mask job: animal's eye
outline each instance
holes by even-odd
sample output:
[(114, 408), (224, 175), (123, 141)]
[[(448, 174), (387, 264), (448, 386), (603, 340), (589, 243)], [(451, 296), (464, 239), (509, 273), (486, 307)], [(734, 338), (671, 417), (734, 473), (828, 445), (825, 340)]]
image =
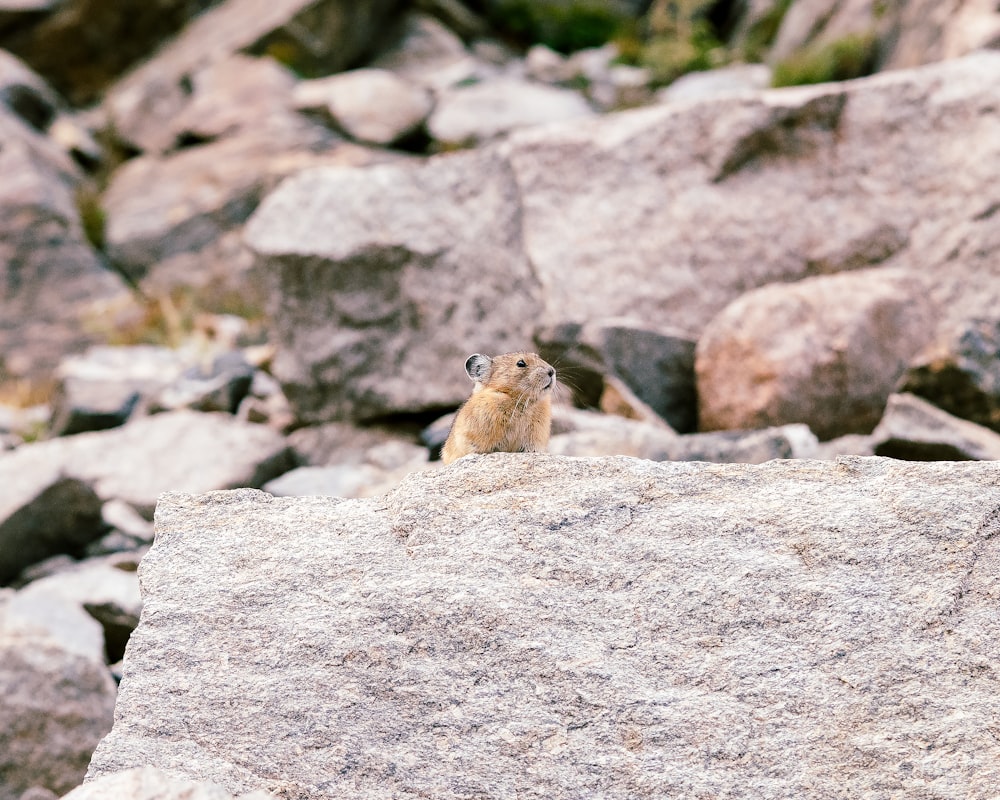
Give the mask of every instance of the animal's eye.
[(520, 368), (526, 368), (527, 364), (526, 363), (523, 359), (519, 359), (521, 360), (518, 360), (516, 365)]

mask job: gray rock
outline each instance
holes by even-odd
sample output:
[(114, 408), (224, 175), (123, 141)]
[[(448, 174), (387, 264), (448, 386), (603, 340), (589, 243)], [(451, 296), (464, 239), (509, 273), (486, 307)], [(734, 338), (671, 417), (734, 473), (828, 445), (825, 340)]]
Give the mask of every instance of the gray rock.
[(97, 303), (106, 303), (128, 295), (123, 279), (105, 268), (85, 237), (75, 195), (83, 181), (71, 159), (54, 143), (0, 101), (0, 172), (4, 177), (0, 184), (0, 317), (0, 372), (8, 376), (32, 379), (46, 379), (64, 354), (82, 350), (96, 339), (85, 318)]
[(428, 466), (428, 449), (377, 430), (365, 430), (342, 424), (332, 423), (312, 429), (303, 428), (289, 435), (289, 443), (310, 465), (292, 470), (265, 484), (263, 490), (277, 496), (295, 496), (322, 495), (348, 498), (369, 497), (393, 489), (409, 472)]
[(369, 497), (385, 493), (396, 486), (410, 470), (404, 470), (394, 473), (366, 463), (357, 465), (334, 465), (319, 467), (306, 466), (297, 468), (267, 483), (262, 487), (264, 491), (279, 497), (316, 495), (345, 498)]
[(348, 71), (324, 78), (301, 83), (296, 87), (293, 99), (296, 107), (304, 111), (324, 110), (339, 128), (358, 141), (379, 145), (392, 145), (413, 133), (423, 124), (433, 105), (432, 97), (427, 90), (404, 79), (387, 70), (369, 68)]
[(694, 368), (695, 342), (670, 330), (659, 330), (633, 320), (614, 320), (595, 320), (585, 324), (567, 323), (537, 331), (535, 341), (543, 358), (557, 366), (561, 380), (573, 389), (576, 401), (590, 407), (598, 407), (604, 387), (603, 375), (609, 374), (621, 379), (638, 397), (676, 430), (685, 434), (697, 428), (697, 399), (695, 393)]
[(103, 560), (86, 561), (69, 570), (34, 581), (20, 591), (19, 596), (26, 603), (47, 602), (50, 597), (76, 606), (90, 615), (102, 626), (105, 658), (109, 664), (120, 660), (129, 637), (137, 625), (142, 606), (137, 575), (134, 571), (121, 570)]
[(818, 441), (806, 425), (788, 425), (753, 431), (727, 431), (682, 435), (663, 427), (619, 417), (562, 409), (553, 418), (553, 433), (548, 450), (552, 454), (579, 457), (592, 457), (622, 455), (657, 461), (693, 461), (758, 464), (777, 458), (815, 458), (818, 453)]
[(965, 322), (943, 342), (935, 344), (912, 362), (898, 385), (898, 392), (917, 395), (955, 416), (974, 422), (1000, 432), (1000, 318), (975, 319)]
[(386, 15), (399, 4), (396, 0), (226, 0), (197, 17), (183, 32), (121, 80), (109, 92), (104, 102), (116, 133), (124, 142), (143, 151), (162, 152), (172, 147), (175, 136), (174, 122), (190, 101), (190, 77), (238, 52), (253, 55), (280, 54), (282, 62), (300, 74), (311, 75), (327, 74), (347, 68), (368, 50)]
[[(153, 767), (139, 767), (108, 775), (86, 783), (64, 796), (64, 800), (233, 800), (233, 795), (216, 784), (186, 780)], [(261, 791), (239, 795), (236, 800), (267, 800), (273, 796)]]
[(157, 511), (158, 539), (139, 570), (147, 605), (126, 657), (114, 729), (93, 754), (89, 779), (147, 764), (193, 780), (217, 782), (231, 793), (261, 788), (287, 798), (483, 797), (864, 796), (988, 797), (1000, 780), (1000, 744), (993, 734), (1000, 635), (994, 578), (1000, 566), (1000, 487), (993, 464), (915, 464), (875, 458), (771, 462), (765, 465), (660, 464), (626, 458), (572, 459), (530, 454), (471, 456), (435, 473), (415, 473), (395, 492), (375, 500), (281, 499), (250, 491), (164, 496)]
[(785, 58), (804, 48), (814, 48), (841, 40), (848, 36), (876, 36), (877, 43), (875, 68), (890, 70), (917, 66), (962, 56), (983, 47), (995, 46), (1000, 36), (1000, 11), (988, 2), (961, 3), (949, 6), (934, 0), (909, 0), (900, 3), (882, 4), (868, 0), (841, 2), (837, 0), (800, 0), (788, 8), (768, 57), (771, 62)]
[(552, 434), (547, 452), (564, 456), (589, 457), (619, 455), (652, 460), (666, 460), (678, 443), (679, 437), (677, 433), (666, 427), (624, 418), (619, 416), (564, 409), (554, 410)]
[(989, 47), (996, 48), (1000, 41), (1000, 9), (988, 2), (963, 3), (948, 10), (935, 0), (912, 0), (891, 7), (889, 34), (886, 38), (892, 49), (882, 62), (882, 69), (899, 69), (962, 56), (981, 48)]
[(807, 425), (791, 424), (756, 431), (722, 431), (688, 435), (680, 437), (669, 450), (666, 457), (658, 460), (759, 464), (773, 459), (816, 458), (819, 452), (819, 442)]
[(134, 280), (139, 281), (154, 264), (180, 254), (197, 252), (243, 224), (256, 207), (263, 194), (285, 177), (337, 148), (331, 133), (319, 125), (302, 120), (298, 128), (274, 137), (266, 132), (235, 136), (184, 150), (164, 158), (145, 156), (133, 159), (114, 172), (102, 199), (107, 216), (105, 236), (108, 256)]
[(51, 430), (54, 435), (68, 435), (120, 426), (125, 423), (142, 398), (147, 398), (178, 378), (185, 366), (185, 360), (179, 352), (165, 347), (138, 345), (127, 347), (95, 346), (85, 353), (63, 359), (56, 371), (57, 389), (54, 397)]
[(0, 777), (0, 800), (17, 800), (23, 791), (40, 785), (61, 795), (81, 783), (91, 755), (99, 740), (111, 729), (116, 695), (115, 683), (104, 663), (104, 644), (100, 625), (76, 605), (51, 595), (26, 595), (23, 591), (0, 599)]
[(59, 463), (43, 455), (39, 449), (42, 445), (25, 445), (13, 451), (0, 453), (0, 531), (0, 585), (7, 584), (26, 568), (51, 556), (64, 553), (82, 555), (85, 546), (103, 534), (100, 500), (84, 479), (66, 474)]
[(763, 64), (736, 64), (712, 70), (688, 73), (675, 80), (670, 85), (656, 92), (656, 99), (661, 102), (681, 102), (698, 101), (708, 98), (760, 92), (771, 85), (771, 68)]
[[(367, 463), (384, 470), (395, 470), (403, 468), (414, 468), (427, 462), (428, 452), (426, 442), (421, 446), (401, 437), (389, 429), (359, 427), (345, 423), (327, 423), (322, 425), (300, 428), (289, 434), (288, 442), (305, 464), (312, 466), (347, 466)], [(447, 434), (446, 429), (438, 446), (442, 445)], [(450, 428), (450, 417), (447, 424)]]
[(257, 487), (296, 466), (294, 457), (281, 435), (267, 427), (241, 422), (226, 414), (210, 414), (181, 410), (138, 419), (120, 428), (65, 437), (21, 447), (12, 454), (0, 454), (0, 470), (18, 471), (22, 459), (32, 459), (73, 480), (92, 486), (101, 500), (119, 499), (128, 503), (149, 519), (161, 492), (182, 487), (197, 491), (246, 486)]
[(436, 107), (427, 122), (428, 131), (433, 139), (440, 143), (454, 146), (480, 143), (509, 132), (515, 129), (574, 119), (584, 119), (594, 115), (586, 100), (576, 91), (510, 78), (497, 78), (466, 86), (459, 86), (445, 90), (439, 95)]
[(979, 425), (955, 417), (916, 396), (908, 394), (893, 394), (888, 400), (884, 415), (871, 437), (876, 455), (908, 460), (925, 461), (1000, 460), (1000, 434)]
[(187, 408), (205, 412), (217, 411), (234, 414), (249, 391), (253, 380), (254, 370), (239, 351), (229, 351), (216, 356), (207, 367), (198, 366), (190, 368), (170, 384), (162, 388), (150, 402), (151, 410), (155, 412)]
[[(1000, 300), (997, 275), (1000, 142), (992, 126), (993, 94), (1000, 81), (1000, 54), (986, 52), (919, 70), (894, 72), (861, 81), (765, 92), (757, 96), (653, 107), (512, 134), (504, 143), (479, 151), (372, 169), (301, 174), (269, 196), (249, 225), (248, 241), (261, 256), (264, 272), (279, 276), (269, 308), (279, 350), (274, 366), (303, 422), (446, 409), (464, 400), (463, 360), (469, 353), (525, 346), (537, 328), (625, 315), (697, 340), (709, 322), (736, 298), (756, 287), (872, 267), (899, 269), (933, 310), (928, 337), (970, 318), (995, 316)], [(395, 331), (408, 327), (422, 343), (418, 349), (396, 337)], [(413, 289), (417, 274), (436, 291)], [(427, 375), (443, 382), (439, 388), (425, 387)]]
[[(764, 92), (757, 96), (653, 107), (512, 134), (505, 147), (520, 193), (526, 252), (546, 293), (546, 325), (625, 315), (698, 338), (707, 323), (730, 302), (753, 287), (878, 265), (895, 266), (930, 284), (929, 298), (937, 308), (936, 329), (977, 315), (988, 319), (1000, 305), (1000, 280), (996, 280), (996, 213), (1000, 178), (1000, 142), (989, 122), (1000, 71), (1000, 53), (986, 52), (919, 70), (893, 72), (867, 80)], [(958, 132), (954, 120), (968, 119)]]
[(919, 286), (908, 273), (896, 270), (878, 270), (810, 278), (794, 284), (780, 284), (751, 291), (732, 303), (708, 325), (698, 343), (696, 357), (699, 427), (703, 430), (749, 429), (798, 422), (806, 423), (823, 440), (850, 433), (868, 433), (876, 426), (891, 392), (914, 354), (921, 350), (931, 332), (932, 316)]
[(833, 459), (844, 455), (870, 456), (874, 455), (874, 444), (871, 435), (849, 434), (844, 436), (818, 443), (813, 457), (819, 459)]
[(297, 81), (295, 73), (270, 58), (254, 58), (239, 53), (210, 64), (190, 76), (190, 98), (180, 112), (171, 120), (169, 130), (163, 132), (165, 150), (186, 142), (204, 142), (247, 133), (258, 135), (263, 131), (276, 138), (295, 134), (302, 121), (292, 109), (290, 99)]
[(459, 405), (470, 391), (463, 365), (470, 352), (508, 352), (525, 346), (542, 303), (540, 287), (520, 247), (522, 232), (517, 187), (504, 161), (493, 152), (471, 152), (436, 158), (419, 165), (380, 165), (365, 169), (317, 169), (300, 172), (269, 195), (248, 223), (245, 239), (260, 257), (260, 270), (272, 283), (269, 310), (277, 352), (272, 368), (301, 422), (316, 423), (339, 419), (364, 420), (399, 412), (425, 411)]
[(440, 90), (459, 83), (474, 76), (477, 71), (476, 61), (471, 57), (460, 38), (435, 18), (419, 12), (406, 13), (397, 38), (373, 60), (372, 66), (391, 71), (411, 81), (435, 90)]

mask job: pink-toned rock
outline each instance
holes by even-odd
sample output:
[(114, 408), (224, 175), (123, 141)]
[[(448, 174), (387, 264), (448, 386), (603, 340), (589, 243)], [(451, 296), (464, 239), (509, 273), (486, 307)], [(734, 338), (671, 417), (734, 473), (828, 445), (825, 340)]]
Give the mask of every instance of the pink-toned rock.
[(730, 304), (708, 325), (697, 346), (695, 367), (698, 385), (700, 427), (704, 430), (759, 428), (796, 422), (806, 423), (822, 439), (871, 431), (877, 423), (887, 399), (911, 357), (923, 347), (930, 330), (930, 312), (912, 278), (896, 270), (873, 270), (807, 279), (794, 284), (777, 284), (752, 291)]

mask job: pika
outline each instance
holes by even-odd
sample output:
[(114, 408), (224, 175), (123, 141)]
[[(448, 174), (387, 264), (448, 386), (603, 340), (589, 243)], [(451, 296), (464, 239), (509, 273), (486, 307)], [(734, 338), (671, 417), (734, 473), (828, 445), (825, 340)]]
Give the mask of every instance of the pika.
[(544, 450), (548, 445), (551, 423), (551, 399), (556, 383), (556, 370), (535, 353), (516, 352), (493, 357), (477, 354), (470, 356), (465, 363), (466, 372), (475, 383), (472, 394), (459, 410), (442, 450), (442, 460), (446, 465), (470, 453), (510, 452), (530, 452)]

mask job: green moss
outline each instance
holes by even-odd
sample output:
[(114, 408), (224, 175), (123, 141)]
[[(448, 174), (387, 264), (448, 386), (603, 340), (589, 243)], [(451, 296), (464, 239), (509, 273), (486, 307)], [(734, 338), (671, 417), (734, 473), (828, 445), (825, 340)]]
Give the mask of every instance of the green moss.
[(491, 21), (503, 31), (524, 43), (542, 43), (555, 50), (565, 53), (602, 45), (612, 40), (631, 23), (631, 18), (624, 8), (604, 0), (503, 0), (495, 5)]
[(747, 30), (742, 45), (742, 59), (751, 62), (760, 62), (764, 60), (771, 45), (773, 44), (785, 15), (792, 4), (792, 0), (779, 0), (766, 13)]
[(646, 18), (646, 39), (636, 63), (649, 69), (656, 83), (667, 84), (686, 72), (710, 69), (726, 62), (727, 55), (709, 19), (709, 13), (713, 4), (710, 0), (656, 0)]
[(100, 201), (100, 196), (94, 188), (82, 184), (76, 191), (75, 199), (84, 234), (89, 243), (97, 250), (103, 250), (105, 242), (105, 235), (106, 215)]
[(775, 87), (819, 83), (851, 79), (870, 74), (874, 66), (877, 40), (873, 33), (849, 35), (829, 43), (803, 48), (775, 65), (772, 83)]

